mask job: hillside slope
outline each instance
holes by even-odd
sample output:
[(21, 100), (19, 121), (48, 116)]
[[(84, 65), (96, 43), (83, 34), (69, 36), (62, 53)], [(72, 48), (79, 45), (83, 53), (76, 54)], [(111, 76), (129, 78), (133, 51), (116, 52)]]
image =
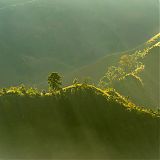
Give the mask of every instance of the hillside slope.
[(117, 65), (119, 61), (121, 56), (127, 54), (133, 54), (137, 51), (142, 51), (148, 48), (148, 47), (151, 48), (149, 52), (142, 61), (145, 66), (145, 70), (142, 72), (141, 76), (143, 80), (145, 86), (141, 86), (137, 81), (132, 78), (126, 79), (117, 83), (116, 88), (118, 91), (126, 96), (130, 96), (130, 97), (133, 101), (139, 105), (142, 105), (150, 107), (155, 109), (160, 106), (159, 105), (159, 89), (160, 91), (159, 78), (160, 72), (159, 67), (160, 69), (159, 62), (160, 59), (159, 54), (159, 42), (160, 34), (157, 34), (145, 43), (132, 50), (124, 52), (125, 53), (118, 53), (106, 56), (95, 63), (92, 64), (75, 71), (67, 74), (65, 75), (65, 79), (64, 83), (67, 84), (71, 83), (73, 81), (74, 77), (76, 77), (81, 80), (82, 80), (86, 77), (91, 77), (92, 81), (96, 84), (103, 75), (104, 75), (107, 70), (108, 67)]
[(130, 96), (133, 101), (138, 104), (141, 105), (149, 107), (153, 109), (157, 109), (160, 108), (160, 102), (159, 104), (160, 96), (160, 76), (159, 78), (160, 72), (160, 41), (159, 43), (160, 37), (160, 33), (159, 33), (148, 41), (147, 42), (144, 47), (143, 50), (148, 47), (151, 48), (148, 53), (142, 61), (145, 66), (145, 70), (141, 73), (141, 77), (143, 81), (143, 86), (138, 83), (135, 79), (128, 78), (122, 81), (118, 84), (116, 86), (117, 90), (121, 93), (127, 96)]
[(111, 0), (104, 1), (94, 0), (83, 0), (79, 1), (67, 0), (53, 0), (55, 1), (47, 0), (0, 0), (0, 74), (3, 79), (0, 79), (0, 86), (4, 86), (17, 85), (23, 82), (32, 85), (36, 82), (37, 83), (45, 82), (46, 77), (49, 72), (54, 71), (64, 73), (69, 72), (84, 65), (92, 63), (99, 58), (111, 53), (129, 49), (145, 41), (148, 37), (157, 32), (159, 26), (157, 22), (158, 10), (157, 0), (146, 0), (127, 2), (122, 2), (125, 0), (120, 0), (115, 2)]
[(77, 85), (64, 88), (61, 92), (53, 93), (55, 94), (46, 93), (46, 95), (31, 95), (24, 93), (19, 93), (8, 91), (4, 94), (0, 96), (0, 131), (0, 158), (4, 159), (11, 158), (21, 159), (25, 158), (30, 159), (38, 158), (45, 159), (109, 159), (139, 159), (158, 160), (159, 156), (159, 135), (160, 119), (158, 118), (158, 114), (138, 107), (113, 90), (108, 90), (105, 92), (93, 86), (76, 84)]

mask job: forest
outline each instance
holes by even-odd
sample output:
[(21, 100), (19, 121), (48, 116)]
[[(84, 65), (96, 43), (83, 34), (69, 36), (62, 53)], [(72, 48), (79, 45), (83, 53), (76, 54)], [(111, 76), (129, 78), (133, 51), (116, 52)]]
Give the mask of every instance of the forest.
[(0, 149), (1, 147), (0, 154), (3, 158), (17, 158), (56, 159), (64, 158), (75, 159), (84, 159), (87, 157), (93, 159), (132, 159), (159, 159), (159, 144), (160, 112), (159, 107), (155, 108), (137, 105), (137, 104), (133, 102), (129, 96), (125, 96), (116, 90), (116, 85), (130, 81), (136, 81), (140, 87), (146, 87), (140, 75), (144, 72), (145, 65), (144, 65), (142, 60), (151, 54), (153, 54), (152, 50), (159, 46), (159, 33), (146, 43), (147, 47), (135, 52), (129, 55), (122, 55), (117, 66), (113, 66), (109, 67), (106, 73), (99, 81), (97, 85), (92, 82), (87, 78), (82, 82), (75, 78), (72, 84), (66, 87), (62, 87), (62, 77), (58, 72), (53, 72), (48, 75), (48, 89), (39, 89), (22, 85), (16, 87), (4, 88), (0, 89), (0, 142), (1, 140)]
[(45, 160), (49, 159), (54, 160), (153, 160), (160, 160), (160, 78), (159, 64), (160, 56), (159, 52), (160, 48), (159, 17), (159, 8), (157, 0), (136, 0), (132, 1), (126, 0), (80, 0), (0, 0), (0, 160), (20, 159), (24, 160), (39, 159)]

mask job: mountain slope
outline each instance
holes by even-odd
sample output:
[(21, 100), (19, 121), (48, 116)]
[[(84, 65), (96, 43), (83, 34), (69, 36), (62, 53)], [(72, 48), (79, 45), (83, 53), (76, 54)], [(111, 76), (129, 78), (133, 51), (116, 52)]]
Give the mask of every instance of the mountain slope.
[[(111, 0), (104, 1), (94, 0), (85, 0), (79, 1), (67, 0), (56, 0), (52, 1), (48, 0), (36, 0), (32, 1), (28, 0), (0, 0), (0, 64), (2, 69), (0, 72), (1, 77), (3, 77), (3, 82), (0, 78), (0, 85), (3, 86), (16, 85), (23, 82), (26, 84), (31, 84), (45, 82), (45, 78), (50, 71), (58, 71), (62, 73), (66, 73), (74, 70), (74, 69), (93, 62), (104, 55), (134, 47), (143, 42), (151, 35), (157, 32), (159, 26), (157, 22), (158, 12), (157, 0), (150, 1), (146, 0), (127, 2), (122, 2), (125, 0), (120, 0), (115, 2)], [(25, 77), (30, 77), (30, 80), (29, 80)], [(50, 59), (48, 63), (48, 58)]]
[(53, 159), (115, 159), (141, 159), (158, 160), (159, 156), (158, 146), (159, 144), (158, 138), (159, 134), (158, 129), (160, 126), (158, 114), (152, 112), (138, 107), (113, 90), (108, 90), (105, 92), (91, 85), (84, 85), (77, 84), (77, 85), (64, 88), (61, 92), (50, 94), (33, 96), (24, 94), (24, 91), (18, 94), (10, 91), (0, 96), (0, 142), (0, 154), (2, 159), (14, 158), (19, 159), (32, 159), (36, 158)]
[(137, 51), (141, 50), (141, 51), (145, 50), (149, 47), (150, 48), (149, 52), (142, 61), (145, 65), (145, 69), (141, 75), (142, 78), (144, 83), (144, 86), (142, 86), (135, 80), (131, 78), (128, 79), (123, 81), (120, 81), (120, 83), (117, 83), (116, 88), (118, 91), (126, 96), (130, 96), (130, 97), (136, 104), (147, 106), (155, 109), (160, 106), (159, 105), (159, 73), (160, 75), (159, 66), (159, 59), (160, 61), (159, 54), (159, 40), (160, 34), (157, 34), (152, 38), (148, 41), (142, 45), (130, 51), (127, 51), (123, 53), (118, 53), (108, 56), (107, 56), (100, 60), (95, 63), (92, 64), (70, 73), (69, 74), (65, 76), (65, 83), (67, 84), (72, 82), (74, 78), (75, 77), (76, 77), (81, 80), (85, 78), (86, 77), (91, 77), (92, 81), (96, 84), (103, 75), (104, 75), (107, 70), (108, 67), (117, 65), (121, 56), (127, 54), (133, 54)]
[(159, 93), (160, 89), (160, 85), (159, 81), (160, 69), (159, 71), (160, 66), (159, 65), (160, 57), (159, 53), (160, 49), (159, 46), (160, 48), (159, 38), (160, 40), (160, 34), (158, 34), (150, 40), (153, 40), (151, 41), (149, 40), (146, 44), (146, 46), (150, 46), (151, 48), (148, 53), (142, 61), (145, 66), (145, 70), (142, 72), (141, 76), (144, 84), (143, 86), (138, 83), (133, 79), (127, 79), (118, 84), (117, 85), (117, 90), (121, 93), (127, 96), (130, 96), (132, 100), (136, 103), (140, 105), (147, 106), (151, 108), (157, 109), (160, 108), (160, 102), (159, 104), (160, 95)]

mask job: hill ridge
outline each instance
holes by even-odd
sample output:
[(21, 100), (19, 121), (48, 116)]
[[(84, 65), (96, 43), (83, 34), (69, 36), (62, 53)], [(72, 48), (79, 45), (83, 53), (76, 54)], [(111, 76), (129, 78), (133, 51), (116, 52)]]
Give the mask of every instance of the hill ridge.
[(11, 96), (20, 96), (25, 97), (23, 96), (28, 96), (32, 98), (40, 97), (53, 97), (57, 95), (60, 96), (61, 94), (67, 96), (67, 93), (71, 94), (72, 92), (82, 90), (87, 91), (87, 90), (92, 92), (92, 94), (100, 95), (105, 98), (105, 99), (110, 101), (114, 101), (121, 105), (125, 107), (125, 109), (132, 111), (135, 111), (150, 114), (150, 115), (160, 117), (160, 114), (150, 109), (148, 109), (142, 106), (135, 105), (131, 100), (117, 92), (116, 90), (112, 88), (108, 88), (104, 90), (93, 85), (87, 84), (79, 84), (81, 83), (72, 85), (62, 88), (62, 90), (53, 92), (47, 92), (43, 93), (31, 87), (32, 88), (22, 88), (21, 86), (6, 88), (4, 93), (4, 89), (0, 89), (0, 97), (2, 97), (6, 95)]

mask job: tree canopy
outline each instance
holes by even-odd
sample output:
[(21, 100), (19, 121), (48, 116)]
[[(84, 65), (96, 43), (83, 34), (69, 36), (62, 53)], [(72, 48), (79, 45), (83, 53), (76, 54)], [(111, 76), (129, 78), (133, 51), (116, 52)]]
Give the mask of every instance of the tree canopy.
[(48, 77), (48, 82), (50, 91), (51, 90), (57, 90), (61, 89), (62, 81), (62, 77), (58, 74), (60, 73), (54, 72), (52, 72)]

